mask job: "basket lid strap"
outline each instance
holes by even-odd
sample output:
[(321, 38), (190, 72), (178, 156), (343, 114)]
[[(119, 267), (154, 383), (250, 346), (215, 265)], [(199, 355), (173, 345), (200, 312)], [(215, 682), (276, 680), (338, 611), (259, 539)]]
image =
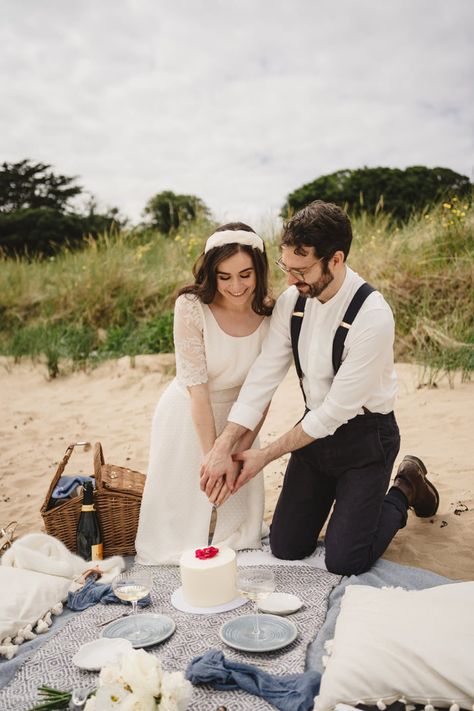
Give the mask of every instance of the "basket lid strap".
[(102, 467), (105, 463), (102, 446), (100, 442), (97, 442), (94, 447), (94, 473), (97, 486), (101, 480), (101, 475)]
[(83, 441), (69, 444), (61, 461), (58, 466), (56, 473), (51, 482), (46, 498), (45, 503), (41, 510), (45, 509), (51, 497), (53, 491), (67, 464), (73, 451), (76, 446), (84, 446), (86, 449), (91, 446), (89, 442)]

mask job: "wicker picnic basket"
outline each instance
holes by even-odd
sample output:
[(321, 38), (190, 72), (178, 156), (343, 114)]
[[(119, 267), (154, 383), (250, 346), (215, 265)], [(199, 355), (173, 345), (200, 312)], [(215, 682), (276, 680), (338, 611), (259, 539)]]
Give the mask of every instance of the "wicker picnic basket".
[[(94, 475), (96, 483), (94, 494), (94, 500), (102, 533), (105, 558), (114, 555), (135, 555), (135, 540), (142, 495), (145, 481), (145, 475), (131, 469), (105, 463), (102, 447), (100, 443), (96, 443), (93, 451)], [(76, 530), (82, 503), (82, 496), (75, 496), (51, 507), (51, 499), (52, 493), (66, 466), (75, 447), (88, 445), (88, 443), (80, 442), (68, 446), (53, 478), (40, 511), (43, 518), (46, 532), (61, 540), (74, 553), (76, 549)]]

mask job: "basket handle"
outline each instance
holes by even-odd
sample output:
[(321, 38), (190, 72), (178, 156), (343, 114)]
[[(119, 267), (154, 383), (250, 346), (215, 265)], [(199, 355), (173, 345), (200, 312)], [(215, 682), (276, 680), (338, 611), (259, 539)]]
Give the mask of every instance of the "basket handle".
[(61, 461), (58, 466), (56, 473), (51, 482), (46, 498), (46, 502), (43, 506), (41, 510), (47, 506), (47, 502), (49, 502), (53, 491), (66, 466), (75, 447), (81, 446), (86, 448), (86, 450), (91, 447), (90, 442), (84, 441), (69, 444)]
[(97, 442), (94, 447), (94, 474), (97, 488), (101, 482), (101, 477), (102, 467), (105, 463), (105, 461), (102, 446), (100, 442)]

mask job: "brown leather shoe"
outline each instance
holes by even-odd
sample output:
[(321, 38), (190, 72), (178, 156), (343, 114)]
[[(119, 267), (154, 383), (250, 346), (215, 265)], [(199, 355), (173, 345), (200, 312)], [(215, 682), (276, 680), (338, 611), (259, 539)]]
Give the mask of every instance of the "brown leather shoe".
[(428, 517), (432, 516), (437, 512), (439, 504), (439, 495), (437, 490), (434, 486), (427, 478), (427, 471), (423, 462), (415, 456), (411, 455), (406, 455), (399, 466), (397, 472), (393, 485), (401, 490), (407, 498), (409, 506), (414, 509), (415, 513), (418, 517)]

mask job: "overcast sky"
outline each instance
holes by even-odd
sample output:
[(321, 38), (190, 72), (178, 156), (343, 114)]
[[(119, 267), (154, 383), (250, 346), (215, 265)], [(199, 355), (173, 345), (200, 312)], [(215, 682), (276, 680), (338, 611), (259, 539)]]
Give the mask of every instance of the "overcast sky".
[(1, 74), (0, 161), (16, 161), (27, 158), (52, 164), (57, 172), (80, 176), (80, 183), (96, 197), (101, 207), (115, 206), (136, 222), (151, 195), (166, 189), (200, 196), (219, 219), (252, 219), (277, 214), (288, 193), (307, 182), (338, 169), (380, 165), (403, 168), (410, 165), (445, 166), (473, 178), (474, 76), (473, 46), (474, 0), (169, 0), (0, 0), (0, 68)]

